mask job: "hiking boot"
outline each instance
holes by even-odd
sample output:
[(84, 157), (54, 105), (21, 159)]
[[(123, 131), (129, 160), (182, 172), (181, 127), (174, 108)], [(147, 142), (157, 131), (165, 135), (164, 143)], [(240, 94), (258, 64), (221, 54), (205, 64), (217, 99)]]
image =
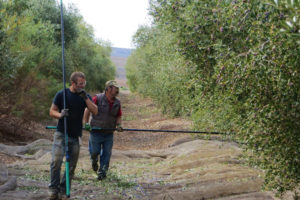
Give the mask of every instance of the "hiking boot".
[(61, 186), (59, 194), (59, 200), (66, 200), (70, 198), (66, 195), (66, 188)]
[(62, 194), (61, 192), (60, 197), (60, 199), (58, 200), (65, 200), (69, 199), (66, 194)]
[(49, 189), (49, 193), (48, 191), (49, 195), (49, 198), (47, 199), (52, 200), (59, 200), (59, 194), (58, 190), (54, 189)]
[(98, 163), (97, 162), (99, 161), (95, 160), (92, 160), (92, 167), (93, 171), (97, 172), (98, 168)]
[(106, 177), (106, 173), (104, 172), (99, 172), (98, 175), (97, 179), (100, 180), (100, 181), (105, 179)]

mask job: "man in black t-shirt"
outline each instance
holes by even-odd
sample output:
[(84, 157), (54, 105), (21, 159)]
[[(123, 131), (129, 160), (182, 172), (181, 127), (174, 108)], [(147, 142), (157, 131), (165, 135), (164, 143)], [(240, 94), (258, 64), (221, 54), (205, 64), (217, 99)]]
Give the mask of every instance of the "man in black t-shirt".
[(65, 145), (64, 122), (64, 117), (68, 118), (67, 119), (68, 149), (69, 163), (69, 170), (70, 184), (73, 177), (76, 166), (78, 160), (80, 147), (79, 142), (79, 138), (82, 134), (82, 121), (85, 108), (87, 107), (89, 111), (94, 114), (98, 114), (98, 109), (96, 105), (91, 101), (91, 98), (84, 90), (86, 84), (85, 75), (81, 72), (73, 72), (70, 78), (71, 87), (65, 90), (66, 98), (66, 109), (64, 109), (63, 94), (63, 90), (59, 91), (55, 96), (52, 104), (50, 110), (50, 116), (58, 120), (57, 130), (54, 135), (52, 150), (52, 159), (50, 167), (50, 173), (51, 179), (49, 187), (50, 191), (50, 199), (53, 200), (58, 199), (60, 193), (65, 194), (66, 188), (66, 182), (65, 173), (61, 181), (60, 178), (60, 173), (61, 167), (65, 153)]

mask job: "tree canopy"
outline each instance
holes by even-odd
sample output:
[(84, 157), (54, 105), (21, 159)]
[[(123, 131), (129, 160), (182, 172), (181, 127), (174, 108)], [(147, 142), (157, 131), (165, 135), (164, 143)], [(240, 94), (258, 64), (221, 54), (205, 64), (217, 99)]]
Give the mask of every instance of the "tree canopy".
[(248, 155), (247, 160), (250, 164), (258, 166), (266, 171), (265, 186), (281, 192), (294, 189), (300, 182), (300, 139), (299, 135), (300, 125), (300, 46), (299, 1), (262, 0), (201, 0), (197, 1), (183, 0), (151, 0), (150, 14), (154, 17), (152, 27), (142, 27), (137, 31), (133, 40), (138, 48), (132, 54), (126, 66), (130, 89), (152, 98), (160, 105), (163, 111), (174, 116), (185, 115), (194, 120), (195, 129), (201, 130), (226, 132), (227, 136), (243, 144)]
[[(42, 119), (48, 116), (48, 111), (53, 97), (58, 90), (62, 89), (61, 44), (60, 7), (56, 0), (6, 0), (0, 2), (0, 15), (1, 19), (0, 24), (0, 76), (2, 81), (0, 87), (2, 93), (1, 102), (10, 102), (5, 112), (27, 119)], [(67, 78), (73, 71), (83, 71), (88, 79), (87, 90), (103, 90), (104, 84), (107, 80), (115, 78), (115, 67), (110, 60), (110, 56), (111, 48), (109, 43), (96, 39), (90, 26), (86, 24), (76, 8), (72, 7), (64, 8), (65, 59), (66, 75)]]

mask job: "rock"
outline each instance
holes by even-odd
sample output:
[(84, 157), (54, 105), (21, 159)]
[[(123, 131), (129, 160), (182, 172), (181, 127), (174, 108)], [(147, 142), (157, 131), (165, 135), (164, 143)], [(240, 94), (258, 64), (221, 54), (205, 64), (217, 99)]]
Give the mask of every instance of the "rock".
[(7, 191), (11, 190), (15, 190), (17, 186), (17, 178), (15, 177), (11, 177), (4, 183), (6, 184), (1, 185), (0, 188), (0, 194), (5, 193)]
[(4, 184), (8, 179), (8, 172), (7, 168), (5, 164), (0, 164), (0, 185)]
[(191, 141), (194, 139), (190, 136), (186, 136), (188, 137), (181, 138), (175, 141), (174, 143), (169, 145), (169, 147), (173, 147), (181, 144), (187, 142)]

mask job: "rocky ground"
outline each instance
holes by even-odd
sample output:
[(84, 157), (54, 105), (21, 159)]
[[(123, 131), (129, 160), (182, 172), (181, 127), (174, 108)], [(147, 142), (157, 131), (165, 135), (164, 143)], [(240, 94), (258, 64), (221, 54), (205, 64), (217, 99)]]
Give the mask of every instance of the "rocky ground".
[[(87, 148), (88, 138), (88, 133), (84, 132), (82, 139), (81, 152), (72, 187), (70, 199), (89, 199), (100, 200), (109, 199), (178, 200), (194, 200), (207, 199), (230, 200), (242, 199), (251, 200), (260, 200), (276, 199), (273, 193), (268, 191), (261, 191), (263, 180), (263, 172), (244, 165), (241, 159), (242, 150), (233, 142), (226, 142), (218, 140), (202, 140), (190, 134), (166, 133), (132, 132), (115, 133), (115, 140), (110, 170), (107, 179), (99, 182), (96, 178), (96, 174), (92, 171)], [(0, 146), (0, 200), (19, 200), (47, 199), (47, 186), (49, 182), (49, 168), (51, 157), (51, 142), (53, 131), (46, 131), (43, 125), (34, 125), (34, 132), (38, 132), (38, 138), (26, 137), (31, 139), (15, 143), (11, 140), (7, 141), (2, 138)], [(192, 128), (192, 123), (186, 119), (178, 118), (170, 118), (161, 114), (150, 99), (145, 99), (131, 93), (127, 90), (122, 90), (120, 95), (123, 111), (124, 128), (159, 129), (182, 130), (188, 130)], [(286, 195), (283, 199), (291, 199), (291, 195)]]

